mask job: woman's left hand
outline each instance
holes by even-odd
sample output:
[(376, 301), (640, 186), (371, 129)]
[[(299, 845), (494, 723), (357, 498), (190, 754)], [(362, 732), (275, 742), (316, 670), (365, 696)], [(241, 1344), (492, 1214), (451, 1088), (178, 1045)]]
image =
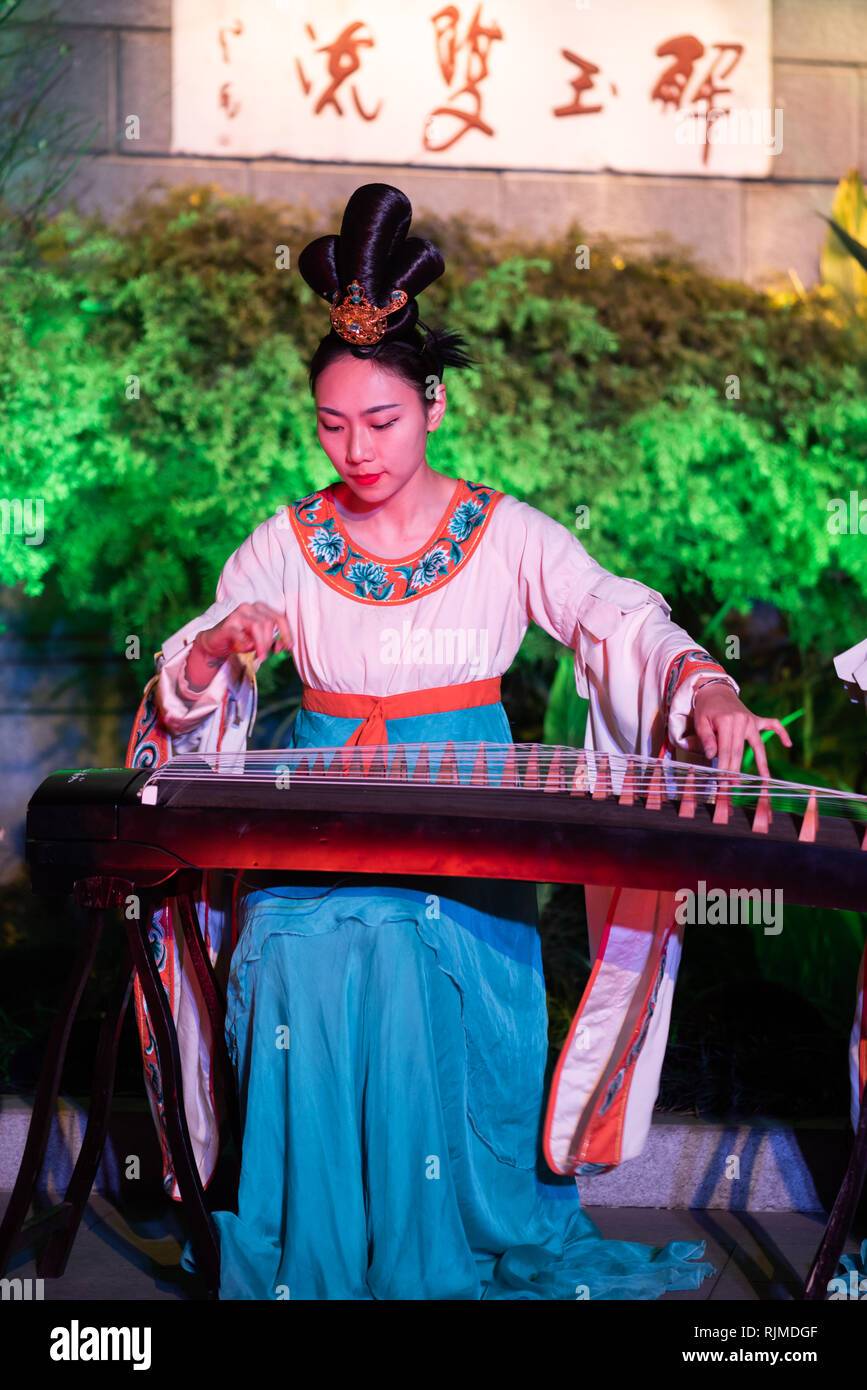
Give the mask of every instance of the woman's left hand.
[(770, 729), (779, 735), (785, 746), (792, 747), (792, 741), (780, 720), (757, 717), (743, 704), (731, 687), (720, 681), (701, 686), (695, 696), (693, 706), (694, 728), (708, 758), (718, 757), (718, 769), (740, 771), (745, 744), (749, 744), (755, 753), (757, 769), (760, 776), (766, 779), (770, 776), (764, 745), (760, 736), (760, 731)]

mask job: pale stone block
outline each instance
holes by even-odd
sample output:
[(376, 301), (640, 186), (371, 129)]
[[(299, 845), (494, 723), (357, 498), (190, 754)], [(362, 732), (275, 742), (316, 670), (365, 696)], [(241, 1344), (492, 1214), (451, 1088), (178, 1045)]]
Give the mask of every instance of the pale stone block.
[(831, 66), (778, 62), (775, 66), (775, 107), (782, 110), (782, 152), (772, 160), (772, 177), (805, 180), (837, 179), (858, 161), (858, 117), (859, 75), (854, 67)]
[(613, 239), (638, 238), (638, 250), (673, 244), (691, 249), (698, 266), (729, 278), (740, 278), (743, 272), (742, 213), (744, 184), (736, 180), (714, 180), (702, 178), (659, 178), (636, 176), (611, 176), (609, 184), (604, 226)]
[(772, 16), (772, 48), (776, 59), (810, 59), (820, 61), (852, 63), (867, 62), (867, 0), (774, 0)]
[[(119, 80), (116, 151), (125, 155), (168, 153), (171, 144), (172, 60), (170, 35), (166, 33), (127, 32), (119, 35)], [(125, 138), (126, 120), (131, 115), (139, 116), (140, 136), (138, 140)]]
[(16, 21), (27, 23), (53, 21), (62, 25), (88, 25), (121, 28), (154, 28), (170, 30), (172, 22), (172, 0), (28, 0), (15, 15)]
[(610, 189), (608, 176), (604, 174), (560, 174), (507, 171), (502, 175), (502, 220), (505, 228), (518, 234), (546, 239), (564, 236), (569, 225), (576, 221), (588, 235), (605, 230)]
[(251, 195), (264, 201), (275, 200), (309, 207), (319, 221), (334, 221), (333, 232), (339, 232), (339, 218), (350, 196), (359, 186), (373, 182), (390, 183), (405, 193), (412, 203), (415, 218), (428, 211), (442, 218), (473, 216), (499, 227), (501, 220), (501, 178), (495, 173), (457, 171), (452, 173), (401, 166), (307, 164), (262, 160), (251, 163), (250, 184)]
[(745, 250), (744, 278), (753, 285), (765, 286), (794, 270), (805, 287), (811, 287), (819, 281), (819, 255), (828, 227), (819, 214), (829, 216), (835, 185), (808, 183), (788, 184), (764, 181), (745, 188), (744, 246)]
[(45, 119), (55, 131), (54, 139), (60, 149), (78, 150), (92, 133), (87, 152), (97, 154), (109, 150), (112, 142), (111, 119), (114, 37), (105, 32), (68, 28), (40, 51), (37, 58), (38, 70), (47, 74), (58, 60), (57, 48), (61, 42), (70, 44), (70, 52), (60, 59), (38, 107), (40, 128)]
[(867, 66), (859, 71), (858, 112), (859, 137), (857, 166), (861, 173), (862, 179), (867, 180)]
[(159, 197), (159, 184), (176, 185), (188, 182), (213, 183), (235, 194), (248, 193), (248, 166), (244, 163), (187, 158), (177, 159), (143, 156), (135, 157), (107, 156), (79, 164), (50, 205), (50, 209), (55, 212), (76, 202), (81, 212), (86, 213), (99, 209), (108, 217), (114, 216), (145, 190), (150, 189), (153, 196)]

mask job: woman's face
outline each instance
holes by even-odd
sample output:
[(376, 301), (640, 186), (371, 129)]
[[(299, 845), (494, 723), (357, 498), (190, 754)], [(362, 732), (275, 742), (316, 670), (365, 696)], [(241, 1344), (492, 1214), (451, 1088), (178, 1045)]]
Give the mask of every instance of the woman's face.
[(440, 383), (435, 400), (425, 409), (415, 389), (398, 376), (373, 362), (347, 354), (329, 365), (318, 376), (315, 388), (319, 441), (339, 475), (359, 501), (380, 505), (401, 488), (424, 463), (428, 432), (437, 428), (445, 412), (445, 387)]

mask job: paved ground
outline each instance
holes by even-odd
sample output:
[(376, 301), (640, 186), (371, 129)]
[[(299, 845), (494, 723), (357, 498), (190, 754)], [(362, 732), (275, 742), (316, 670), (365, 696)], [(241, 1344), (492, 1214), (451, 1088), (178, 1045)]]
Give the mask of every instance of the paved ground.
[[(639, 1208), (588, 1208), (604, 1236), (661, 1245), (671, 1240), (707, 1240), (706, 1257), (719, 1272), (698, 1290), (665, 1294), (663, 1300), (707, 1300), (768, 1301), (797, 1299), (821, 1237), (824, 1222), (814, 1214), (770, 1212), (752, 1214), (719, 1210), (674, 1210)], [(179, 1300), (203, 1298), (200, 1282), (180, 1268), (179, 1259), (184, 1239), (176, 1205), (156, 1200), (150, 1210), (143, 1208), (122, 1213), (104, 1198), (93, 1195), (63, 1278), (45, 1282), (45, 1300)], [(35, 1263), (24, 1250), (14, 1257), (7, 1276), (36, 1277)], [(855, 1231), (845, 1249), (856, 1253), (867, 1231)], [(9, 1193), (0, 1194), (0, 1207), (5, 1209)]]

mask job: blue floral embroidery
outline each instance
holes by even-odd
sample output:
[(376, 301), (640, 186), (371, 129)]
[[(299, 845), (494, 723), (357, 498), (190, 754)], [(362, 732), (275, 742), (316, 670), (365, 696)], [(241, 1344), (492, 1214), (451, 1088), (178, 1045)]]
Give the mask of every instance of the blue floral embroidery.
[(418, 591), (432, 584), (443, 574), (448, 573), (449, 561), (449, 554), (443, 546), (437, 545), (423, 555), (420, 559), (415, 569), (410, 571), (409, 588), (414, 591)]
[(462, 542), (467, 539), (475, 528), (481, 524), (485, 514), (485, 509), (475, 501), (466, 501), (457, 507), (449, 525), (447, 534)]
[(296, 504), (296, 511), (300, 519), (307, 525), (311, 524), (315, 521), (317, 513), (325, 501), (321, 493), (316, 493), (302, 500)]
[(688, 662), (698, 666), (706, 666), (713, 669), (723, 676), (729, 674), (703, 649), (693, 649), (683, 653), (672, 662), (669, 671), (663, 698), (663, 727), (667, 729), (672, 701), (683, 672), (684, 666)]
[(331, 566), (342, 559), (346, 548), (342, 537), (323, 526), (316, 530), (308, 541), (308, 547), (316, 560)]
[(379, 598), (383, 597), (381, 591), (387, 583), (388, 577), (382, 566), (369, 561), (362, 561), (354, 562), (343, 570), (345, 576), (354, 586), (357, 595), (364, 597), (373, 596)]

